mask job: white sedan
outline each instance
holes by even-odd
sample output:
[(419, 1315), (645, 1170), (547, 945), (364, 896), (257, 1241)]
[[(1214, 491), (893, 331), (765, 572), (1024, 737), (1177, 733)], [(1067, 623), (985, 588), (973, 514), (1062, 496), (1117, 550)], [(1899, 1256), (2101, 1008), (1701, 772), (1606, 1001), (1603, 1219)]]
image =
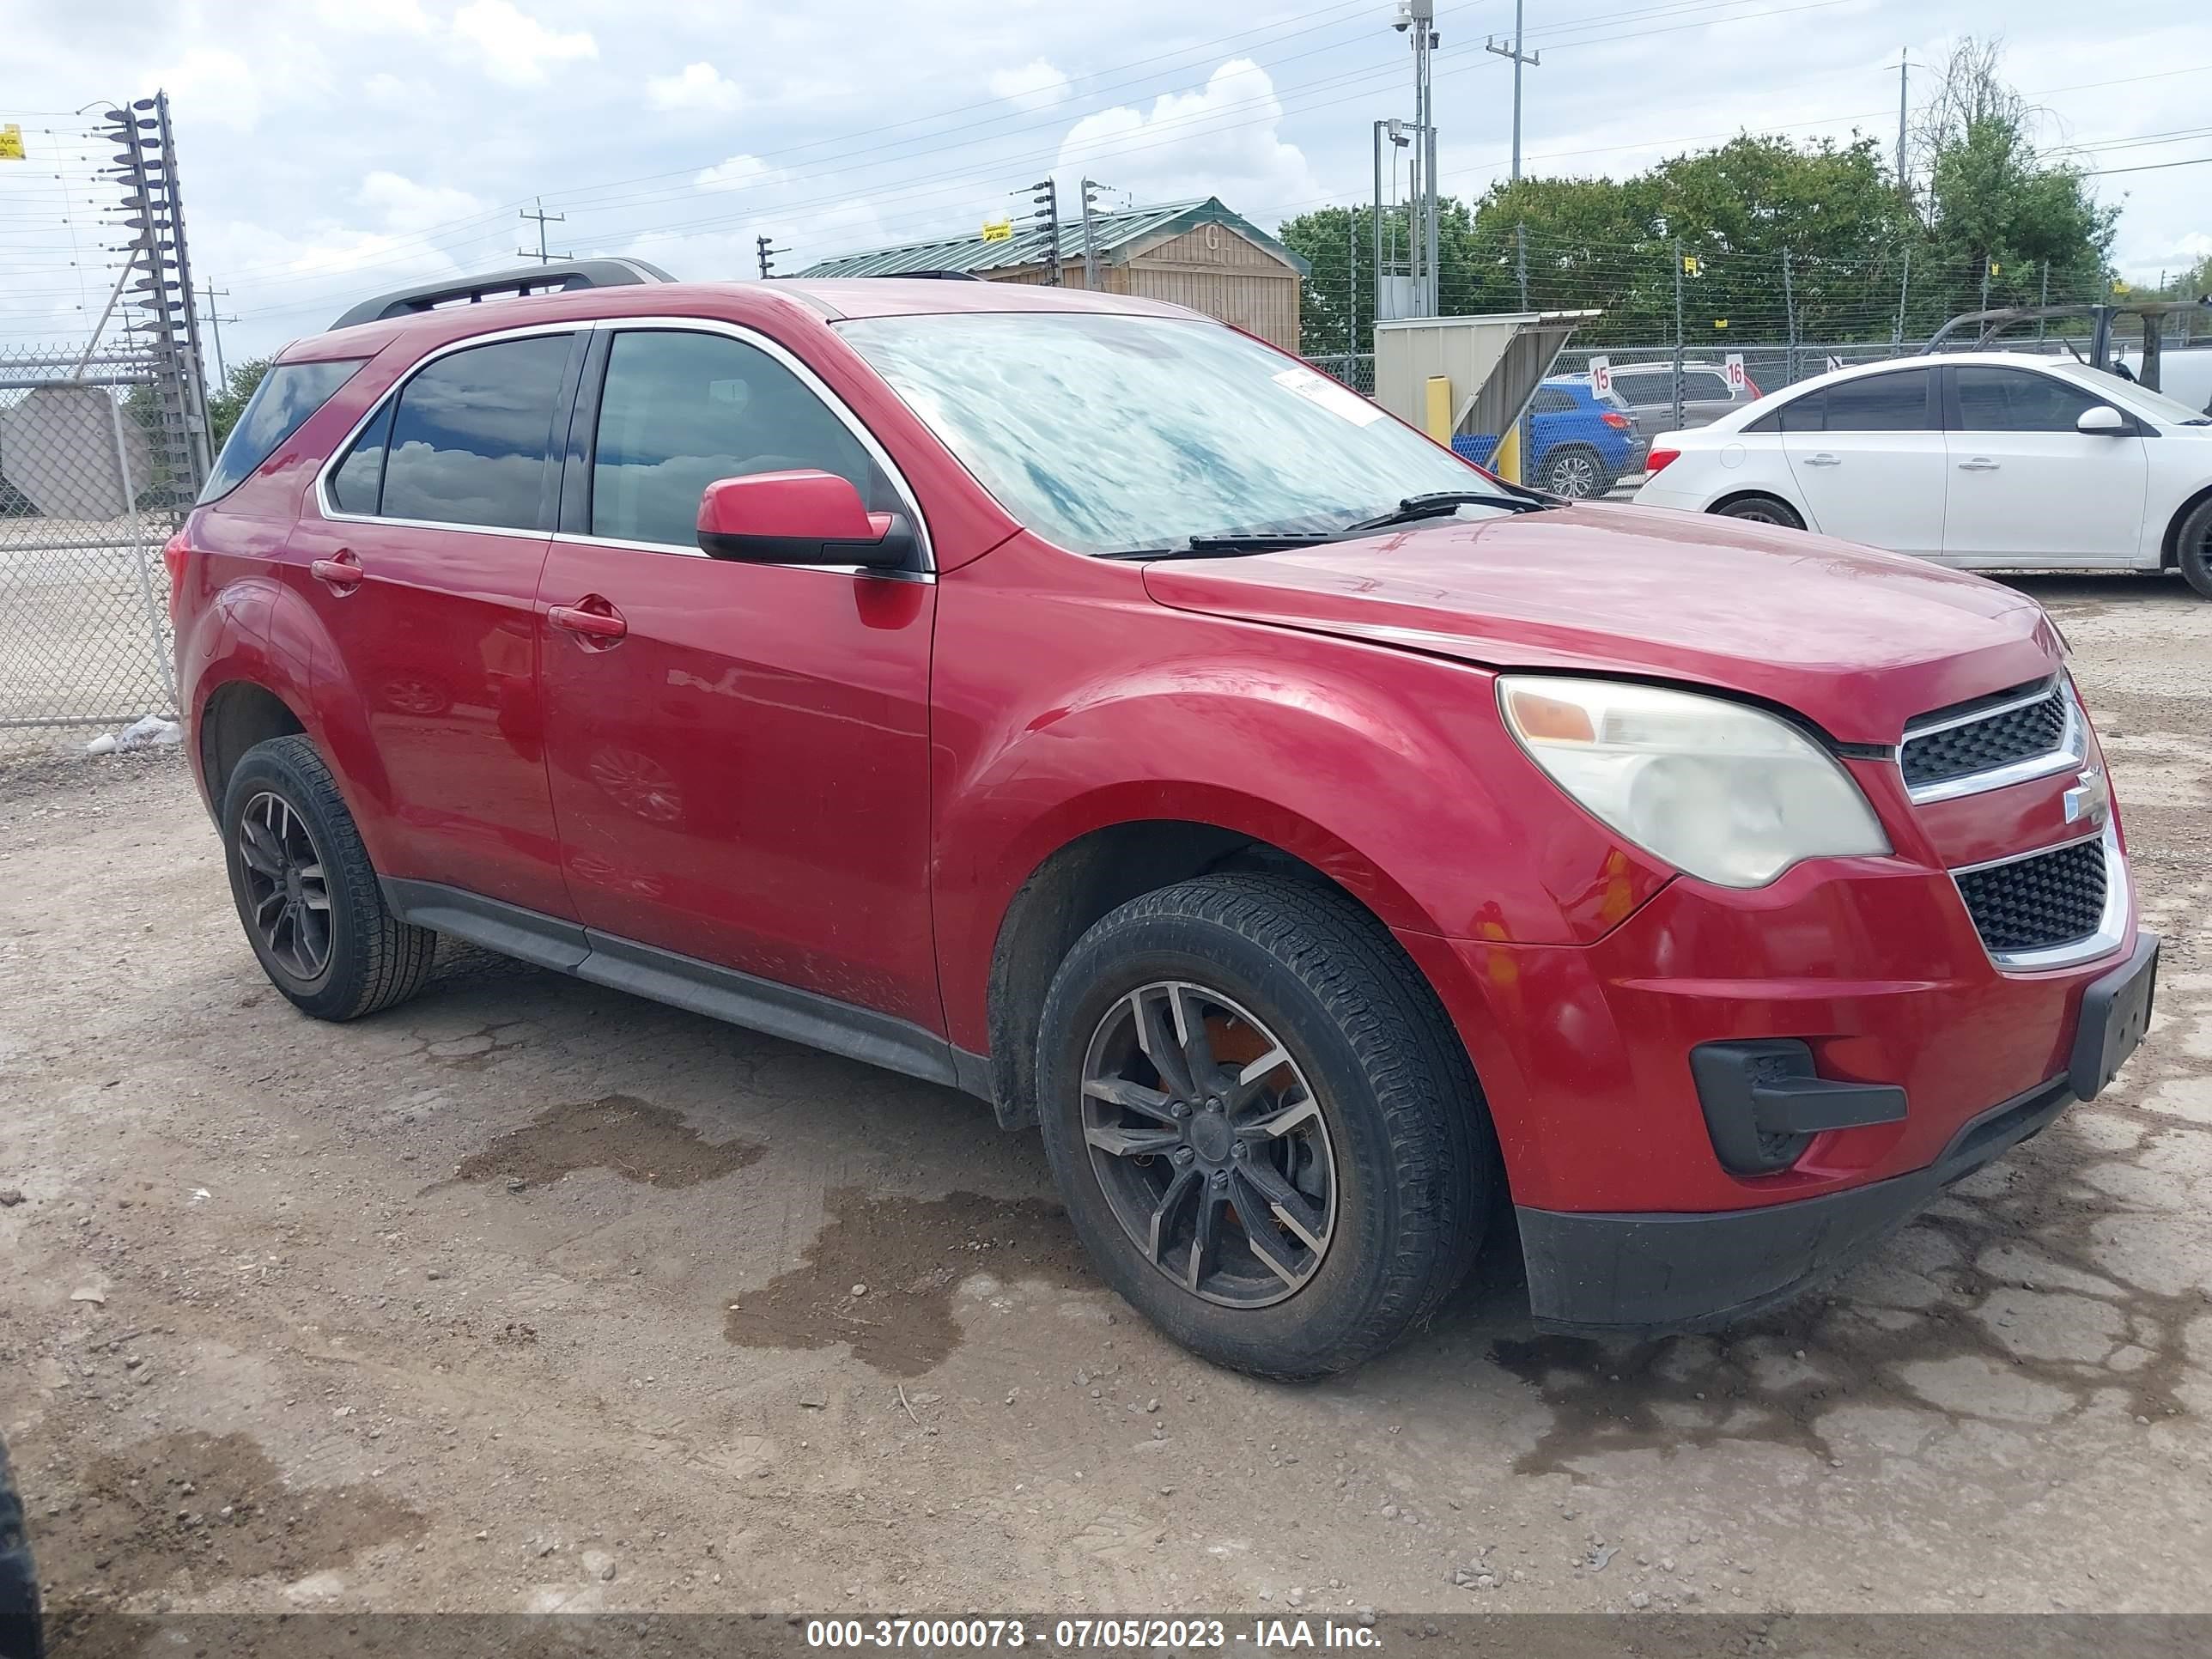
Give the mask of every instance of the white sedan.
[(2014, 353), (1969, 353), (1888, 362), (1829, 373), (1764, 397), (1701, 428), (1655, 437), (1638, 502), (1786, 525), (1967, 568), (2140, 570), (2179, 568), (2198, 592), (2212, 599), (2212, 416), (2071, 360)]

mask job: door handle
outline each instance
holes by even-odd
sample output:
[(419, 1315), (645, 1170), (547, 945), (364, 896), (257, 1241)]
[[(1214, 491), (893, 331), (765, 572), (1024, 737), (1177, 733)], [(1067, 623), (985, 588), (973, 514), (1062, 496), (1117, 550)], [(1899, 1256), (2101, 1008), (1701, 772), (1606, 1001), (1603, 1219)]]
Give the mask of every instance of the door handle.
[(1960, 464), (1960, 470), (1982, 471), (1999, 470), (2001, 464), (1996, 460), (1986, 457), (1976, 457)]
[(1834, 466), (1841, 464), (1841, 458), (1832, 453), (1824, 452), (1813, 454), (1806, 458), (1806, 465), (1814, 466)]
[(578, 642), (589, 649), (606, 649), (627, 637), (627, 621), (611, 602), (594, 593), (580, 599), (575, 605), (556, 605), (549, 607), (546, 618), (552, 626), (578, 635)]
[(330, 559), (314, 559), (310, 565), (311, 574), (317, 580), (323, 582), (339, 596), (349, 594), (356, 589), (364, 579), (365, 573), (359, 559), (349, 549), (339, 549)]

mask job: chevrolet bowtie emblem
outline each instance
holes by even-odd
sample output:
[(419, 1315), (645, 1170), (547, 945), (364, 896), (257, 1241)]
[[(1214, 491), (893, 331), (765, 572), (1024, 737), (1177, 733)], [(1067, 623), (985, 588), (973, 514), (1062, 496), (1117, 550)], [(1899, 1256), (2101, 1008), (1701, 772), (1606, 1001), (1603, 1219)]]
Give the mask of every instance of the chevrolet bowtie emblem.
[(2110, 817), (2111, 796), (2106, 774), (2100, 768), (2079, 773), (2075, 786), (2068, 789), (2062, 799), (2066, 823), (2082, 822), (2101, 830)]

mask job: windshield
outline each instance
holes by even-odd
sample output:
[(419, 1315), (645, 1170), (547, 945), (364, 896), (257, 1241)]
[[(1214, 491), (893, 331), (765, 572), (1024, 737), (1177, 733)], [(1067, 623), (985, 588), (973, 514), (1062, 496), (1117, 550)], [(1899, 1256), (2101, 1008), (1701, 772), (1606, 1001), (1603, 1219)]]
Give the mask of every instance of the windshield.
[(1201, 321), (1098, 313), (986, 313), (850, 319), (840, 330), (1008, 511), (1040, 535), (1077, 552), (1105, 553), (1185, 546), (1192, 537), (1332, 531), (1393, 509), (1403, 498), (1443, 490), (1509, 496), (1480, 473), (1346, 388), (1224, 326)]
[(2081, 371), (2085, 381), (2122, 406), (2169, 424), (2208, 424), (2206, 412), (2191, 408), (2181, 402), (2103, 370), (2086, 368)]

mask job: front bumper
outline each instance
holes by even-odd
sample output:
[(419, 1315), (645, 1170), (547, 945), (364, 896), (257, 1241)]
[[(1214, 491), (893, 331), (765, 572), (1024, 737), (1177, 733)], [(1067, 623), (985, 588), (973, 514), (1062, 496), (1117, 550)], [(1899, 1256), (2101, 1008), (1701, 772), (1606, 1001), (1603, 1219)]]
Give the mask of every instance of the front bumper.
[(1534, 1317), (1540, 1329), (1588, 1334), (1637, 1335), (1708, 1328), (1731, 1322), (1792, 1297), (1841, 1272), (1872, 1249), (1943, 1189), (2040, 1131), (2077, 1099), (2095, 1095), (2141, 1036), (2148, 1018), (2159, 945), (2155, 935), (2142, 933), (2127, 960), (2087, 987), (2067, 1046), (2069, 1070), (1968, 1120), (1925, 1167), (1859, 1185), (1772, 1205), (1712, 1212), (1589, 1213), (1517, 1206)]

